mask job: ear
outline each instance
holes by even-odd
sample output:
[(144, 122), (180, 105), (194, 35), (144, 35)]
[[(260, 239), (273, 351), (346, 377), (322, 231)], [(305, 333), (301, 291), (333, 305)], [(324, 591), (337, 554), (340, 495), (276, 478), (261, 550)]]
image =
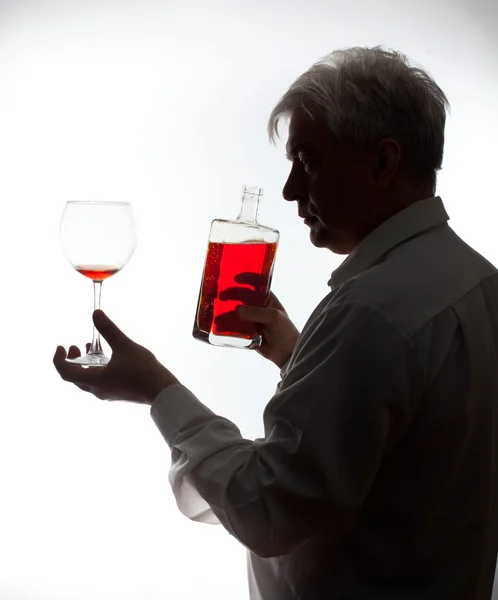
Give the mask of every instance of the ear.
[(376, 186), (380, 189), (385, 189), (390, 185), (398, 172), (401, 158), (401, 148), (398, 142), (391, 138), (387, 138), (378, 143), (376, 150), (376, 159), (374, 175)]

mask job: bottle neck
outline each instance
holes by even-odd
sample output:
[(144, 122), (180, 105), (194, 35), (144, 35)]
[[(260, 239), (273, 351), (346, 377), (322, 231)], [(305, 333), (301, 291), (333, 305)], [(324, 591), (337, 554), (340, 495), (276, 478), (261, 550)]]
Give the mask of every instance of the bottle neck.
[(262, 190), (259, 188), (244, 188), (242, 199), (242, 203), (240, 212), (237, 218), (238, 221), (249, 222), (253, 223), (257, 222), (260, 198), (262, 194)]

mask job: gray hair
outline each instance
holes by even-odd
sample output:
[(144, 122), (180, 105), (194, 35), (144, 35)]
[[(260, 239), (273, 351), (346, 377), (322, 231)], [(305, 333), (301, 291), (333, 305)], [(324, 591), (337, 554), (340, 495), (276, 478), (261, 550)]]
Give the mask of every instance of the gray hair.
[(279, 133), (279, 122), (282, 117), (290, 117), (297, 108), (303, 108), (312, 116), (320, 116), (324, 119), (334, 139), (354, 153), (372, 148), (381, 140), (388, 137), (396, 139), (402, 148), (402, 163), (409, 175), (426, 180), (432, 185), (435, 194), (437, 173), (442, 167), (444, 147), (444, 133), (446, 118), (446, 110), (450, 111), (450, 104), (445, 94), (425, 70), (410, 65), (405, 54), (392, 50), (385, 50), (378, 46), (371, 48), (355, 47), (332, 52), (316, 63), (293, 83), (272, 111), (268, 125), (269, 138), (274, 144)]

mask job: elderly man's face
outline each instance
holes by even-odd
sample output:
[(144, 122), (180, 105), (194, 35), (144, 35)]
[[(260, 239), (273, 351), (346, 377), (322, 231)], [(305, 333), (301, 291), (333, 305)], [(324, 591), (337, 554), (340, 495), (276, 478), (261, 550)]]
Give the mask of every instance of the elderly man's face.
[(347, 151), (332, 139), (323, 121), (312, 119), (305, 110), (294, 111), (290, 121), (287, 155), (292, 162), (292, 168), (282, 194), (287, 201), (297, 201), (299, 216), (303, 218), (310, 229), (310, 239), (315, 246), (328, 248), (338, 254), (349, 254), (361, 240), (368, 233), (379, 224), (379, 203), (389, 187), (389, 182), (378, 183), (378, 169), (385, 164), (384, 151), (376, 150), (361, 156), (351, 157)]

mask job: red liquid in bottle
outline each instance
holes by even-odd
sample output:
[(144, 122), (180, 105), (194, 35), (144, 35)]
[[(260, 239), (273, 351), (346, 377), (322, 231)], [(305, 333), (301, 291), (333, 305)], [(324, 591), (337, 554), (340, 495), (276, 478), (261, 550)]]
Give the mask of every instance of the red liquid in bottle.
[[(255, 339), (259, 333), (257, 324), (239, 319), (234, 312), (235, 307), (241, 304), (247, 304), (255, 306), (264, 306), (267, 301), (277, 244), (262, 242), (234, 244), (209, 242), (207, 255), (196, 320), (193, 331), (193, 337), (208, 342), (209, 333), (219, 336), (227, 336), (248, 339)], [(239, 288), (241, 297), (237, 299), (221, 300), (220, 294), (229, 288)], [(254, 281), (247, 285), (236, 282), (235, 276), (250, 272)]]

